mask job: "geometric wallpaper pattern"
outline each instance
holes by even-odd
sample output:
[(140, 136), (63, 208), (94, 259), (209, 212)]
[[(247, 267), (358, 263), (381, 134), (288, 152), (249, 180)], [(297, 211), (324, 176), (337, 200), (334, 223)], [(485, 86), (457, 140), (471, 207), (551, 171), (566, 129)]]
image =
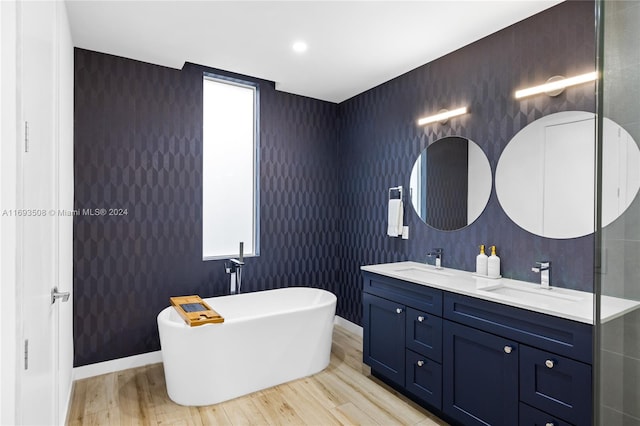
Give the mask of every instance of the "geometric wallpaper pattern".
[(426, 173), (426, 201), (426, 222), (434, 228), (442, 230), (456, 230), (466, 226), (468, 219), (468, 206), (469, 160), (468, 156), (469, 142), (463, 138), (449, 138), (439, 143), (430, 145), (427, 150)]
[[(538, 237), (517, 226), (503, 211), (496, 196), (494, 186), (486, 209), (474, 223), (458, 231), (441, 231), (423, 224), (405, 196), (405, 225), (409, 226), (409, 240), (386, 237), (387, 188), (402, 185), (408, 189), (412, 167), (419, 154), (431, 143), (444, 136), (462, 136), (474, 141), (485, 152), (494, 174), (500, 154), (512, 137), (526, 125), (547, 114), (567, 110), (595, 111), (594, 83), (576, 86), (553, 98), (543, 95), (515, 101), (513, 94), (517, 89), (542, 83), (554, 75), (572, 76), (595, 69), (595, 48), (594, 5), (589, 2), (565, 2), (458, 50), (339, 104), (340, 171), (341, 197), (338, 208), (344, 216), (341, 221), (340, 280), (338, 299), (350, 301), (340, 314), (357, 323), (361, 321), (361, 265), (408, 260), (425, 262), (427, 252), (436, 247), (444, 248), (443, 266), (473, 271), (479, 244), (496, 245), (503, 276), (533, 282), (541, 279), (530, 270), (536, 260), (552, 260), (554, 285), (592, 291), (594, 236), (563, 240)], [(434, 123), (420, 128), (415, 124), (418, 118), (435, 113), (444, 108), (451, 109), (468, 106), (469, 114), (447, 120), (447, 124)]]
[[(414, 161), (430, 142), (445, 136), (462, 136), (475, 141), (486, 153), (493, 171), (507, 142), (522, 128), (539, 117), (565, 109), (595, 111), (594, 85), (588, 84), (568, 90), (557, 98), (537, 97), (516, 102), (513, 90), (544, 81), (552, 75), (578, 75), (595, 67), (594, 18), (591, 2), (565, 2), (337, 105), (275, 90), (274, 83), (190, 64), (178, 70), (81, 49), (75, 51), (75, 125), (74, 129), (75, 209), (96, 209), (97, 214), (74, 216), (74, 366), (80, 366), (160, 349), (155, 316), (177, 295), (196, 294), (206, 297), (228, 293), (229, 283), (221, 261), (202, 261), (202, 183), (202, 73), (206, 71), (252, 81), (260, 88), (260, 256), (244, 259), (243, 292), (299, 285), (326, 288), (338, 296), (337, 314), (353, 322), (361, 323), (361, 265), (404, 260), (424, 261), (426, 252), (435, 247), (444, 247), (443, 265), (472, 271), (478, 244), (497, 245), (502, 261), (502, 275), (531, 281), (539, 279), (529, 269), (535, 260), (552, 259), (556, 285), (592, 290), (593, 236), (558, 241), (533, 236), (513, 223), (501, 209), (493, 190), (485, 212), (471, 225), (458, 231), (440, 231), (423, 224), (405, 198), (405, 224), (410, 227), (410, 240), (386, 237), (388, 187), (407, 184)], [(470, 114), (423, 128), (414, 124), (419, 116), (468, 104)], [(116, 215), (102, 215), (99, 208)]]
[(197, 243), (188, 237), (196, 234), (197, 207), (195, 193), (185, 190), (199, 182), (198, 147), (197, 107), (198, 88), (178, 71), (76, 49), (75, 64), (75, 209), (125, 209), (117, 215), (81, 215), (74, 218), (74, 322), (75, 366), (148, 351), (156, 336), (152, 316), (166, 302), (167, 284), (188, 280), (193, 261), (187, 254)]
[[(196, 294), (206, 297), (228, 293), (229, 285), (222, 261), (202, 261), (202, 71), (239, 77), (235, 75), (188, 64), (181, 71), (80, 49), (75, 51), (75, 209), (126, 209), (126, 215), (81, 215), (74, 218), (74, 320), (75, 366), (83, 365), (160, 349), (155, 315), (169, 304), (169, 296)], [(271, 82), (250, 79), (260, 85), (260, 220), (261, 252), (259, 257), (246, 258), (242, 291), (252, 291), (295, 285), (331, 288), (334, 284), (336, 271), (336, 199), (335, 195), (336, 105), (276, 91)]]

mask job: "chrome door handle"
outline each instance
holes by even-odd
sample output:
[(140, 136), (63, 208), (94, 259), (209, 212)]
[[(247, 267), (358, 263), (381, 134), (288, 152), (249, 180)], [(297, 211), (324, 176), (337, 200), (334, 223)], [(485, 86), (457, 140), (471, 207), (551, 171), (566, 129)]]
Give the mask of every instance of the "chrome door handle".
[(59, 292), (57, 286), (51, 290), (51, 304), (55, 303), (57, 299), (62, 299), (62, 302), (66, 302), (68, 301), (70, 296), (70, 292)]
[(418, 316), (417, 319), (419, 322), (423, 322), (425, 318), (423, 317), (425, 316)]
[(403, 311), (403, 309), (401, 308), (396, 308), (396, 312), (397, 314), (401, 314)]
[(424, 361), (423, 360), (419, 360), (417, 363), (418, 367), (422, 367), (424, 365)]
[(513, 348), (511, 346), (507, 345), (505, 346), (504, 347), (504, 352), (508, 354), (510, 354), (512, 352)]
[(549, 359), (545, 361), (545, 364), (547, 368), (551, 369), (555, 366), (555, 362), (553, 360)]

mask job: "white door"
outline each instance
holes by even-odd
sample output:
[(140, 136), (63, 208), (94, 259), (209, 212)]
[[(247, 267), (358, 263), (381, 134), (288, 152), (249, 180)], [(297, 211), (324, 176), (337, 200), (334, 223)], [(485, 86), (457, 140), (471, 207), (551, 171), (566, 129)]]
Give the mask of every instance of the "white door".
[(23, 424), (52, 425), (58, 422), (57, 368), (58, 338), (58, 303), (52, 304), (51, 291), (56, 284), (58, 273), (58, 227), (57, 210), (58, 192), (57, 150), (56, 65), (55, 39), (56, 35), (56, 2), (38, 2), (24, 1), (19, 4), (19, 22), (21, 26), (21, 91), (20, 96), (22, 119), (25, 124), (26, 143), (21, 155), (21, 175), (19, 202), (20, 214), (18, 232), (22, 234), (20, 256), (21, 309), (23, 354), (22, 371), (19, 382), (20, 390), (20, 400), (19, 421)]
[(594, 166), (595, 162), (594, 135), (595, 124), (593, 119), (573, 121), (545, 127), (543, 181), (543, 216), (542, 235), (552, 236), (556, 238), (569, 238), (575, 235), (584, 235), (586, 230), (593, 230), (594, 192)]

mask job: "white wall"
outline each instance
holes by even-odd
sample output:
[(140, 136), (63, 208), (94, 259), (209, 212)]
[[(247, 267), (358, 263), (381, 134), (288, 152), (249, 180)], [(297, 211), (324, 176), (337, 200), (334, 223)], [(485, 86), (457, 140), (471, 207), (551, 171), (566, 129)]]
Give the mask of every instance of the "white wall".
[(17, 168), (17, 114), (16, 49), (17, 36), (16, 21), (16, 1), (0, 1), (0, 138), (2, 142), (0, 146), (0, 286), (2, 293), (0, 300), (0, 424), (9, 425), (16, 423), (15, 399), (17, 378), (16, 369), (17, 336), (16, 305), (16, 218), (1, 215), (3, 210), (15, 208), (16, 204)]

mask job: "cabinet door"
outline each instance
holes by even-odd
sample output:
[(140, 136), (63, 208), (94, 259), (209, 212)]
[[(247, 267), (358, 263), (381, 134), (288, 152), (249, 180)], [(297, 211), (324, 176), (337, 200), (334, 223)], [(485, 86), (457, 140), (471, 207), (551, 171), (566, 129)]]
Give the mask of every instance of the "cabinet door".
[(512, 426), (518, 424), (518, 343), (446, 320), (443, 323), (443, 412), (466, 425), (498, 425)]
[(439, 410), (441, 410), (442, 390), (442, 368), (440, 364), (422, 355), (406, 349), (406, 389), (413, 394)]
[(363, 355), (364, 361), (376, 372), (404, 387), (405, 369), (405, 309), (404, 305), (366, 293), (363, 293), (363, 316), (364, 342)]
[(574, 424), (583, 425), (591, 425), (591, 417), (592, 376), (590, 365), (573, 360), (548, 352), (522, 345), (520, 353), (520, 399), (530, 405), (557, 416)]
[(442, 362), (442, 319), (434, 315), (423, 312), (407, 307), (406, 320), (406, 346), (415, 352), (419, 353), (430, 358), (435, 361)]

